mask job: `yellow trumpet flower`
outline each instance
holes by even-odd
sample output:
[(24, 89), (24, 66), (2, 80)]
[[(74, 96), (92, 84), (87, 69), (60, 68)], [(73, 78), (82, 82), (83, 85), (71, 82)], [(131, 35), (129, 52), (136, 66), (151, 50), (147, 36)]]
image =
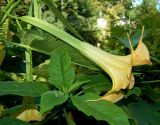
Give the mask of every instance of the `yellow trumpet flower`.
[(146, 64), (150, 64), (149, 52), (147, 48), (143, 42), (142, 41), (143, 34), (144, 30), (144, 26), (142, 29), (142, 34), (139, 40), (137, 48), (134, 50), (131, 43), (130, 38), (129, 41), (131, 50), (131, 54), (126, 56), (120, 56), (111, 54), (104, 51), (88, 43), (84, 42), (61, 30), (51, 24), (48, 23), (39, 19), (37, 19), (30, 17), (25, 16), (20, 18), (23, 21), (31, 24), (40, 28), (53, 35), (62, 40), (79, 51), (80, 53), (94, 62), (99, 66), (107, 73), (109, 74), (112, 80), (112, 89), (99, 99), (97, 100), (105, 99), (103, 100), (108, 100), (114, 102), (118, 101), (118, 100), (122, 99), (123, 94), (122, 90), (127, 88), (131, 89), (134, 85), (134, 77), (131, 72), (133, 66), (143, 65)]
[[(121, 60), (121, 64), (123, 62), (127, 63), (124, 65), (120, 65), (123, 67), (119, 67), (115, 65), (114, 66), (113, 68), (112, 66), (112, 70), (110, 73), (113, 82), (113, 86), (112, 89), (108, 92), (102, 97), (99, 99), (97, 100), (108, 100), (114, 102), (116, 102), (123, 98), (124, 94), (122, 91), (119, 90), (124, 89), (128, 87), (130, 90), (134, 85), (134, 77), (131, 73), (132, 66), (136, 66), (140, 65), (151, 64), (149, 56), (149, 52), (147, 48), (143, 42), (142, 41), (143, 34), (144, 30), (144, 26), (142, 29), (142, 34), (139, 40), (137, 48), (134, 50), (131, 44), (130, 38), (129, 41), (131, 49), (131, 53), (130, 55), (121, 57), (122, 56), (117, 56), (117, 64), (118, 63), (119, 63), (118, 61)], [(117, 70), (113, 70), (115, 67), (116, 69)], [(103, 69), (105, 70), (104, 66)], [(111, 68), (111, 67), (109, 67), (107, 68)]]

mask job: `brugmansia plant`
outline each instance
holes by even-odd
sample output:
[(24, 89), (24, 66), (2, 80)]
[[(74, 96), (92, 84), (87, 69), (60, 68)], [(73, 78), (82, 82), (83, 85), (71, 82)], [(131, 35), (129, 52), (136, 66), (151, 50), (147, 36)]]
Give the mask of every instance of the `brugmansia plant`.
[(142, 41), (143, 36), (144, 28), (142, 28), (142, 34), (139, 40), (137, 48), (134, 50), (131, 43), (130, 38), (129, 41), (131, 50), (131, 54), (126, 56), (120, 56), (111, 54), (104, 51), (99, 48), (95, 47), (89, 43), (83, 42), (80, 40), (60, 29), (51, 24), (48, 23), (40, 19), (38, 19), (31, 17), (26, 16), (19, 18), (19, 19), (25, 22), (33, 25), (44, 30), (45, 31), (53, 35), (62, 40), (71, 46), (77, 49), (80, 53), (94, 62), (99, 66), (107, 73), (109, 74), (112, 80), (113, 84), (112, 89), (99, 99), (97, 100), (108, 100), (113, 102), (117, 102), (118, 100), (122, 99), (124, 95), (121, 89), (132, 88), (134, 84), (134, 78), (131, 72), (133, 66), (143, 65), (146, 64), (150, 64), (149, 53), (148, 49)]

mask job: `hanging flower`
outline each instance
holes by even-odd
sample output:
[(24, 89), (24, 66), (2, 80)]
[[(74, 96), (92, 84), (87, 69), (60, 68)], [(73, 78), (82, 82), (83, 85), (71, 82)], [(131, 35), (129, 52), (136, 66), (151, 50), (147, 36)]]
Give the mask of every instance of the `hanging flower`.
[[(137, 48), (134, 50), (131, 43), (130, 38), (129, 41), (131, 50), (131, 54), (126, 56), (120, 56), (111, 54), (104, 51), (88, 43), (84, 42), (61, 30), (51, 24), (48, 23), (39, 19), (36, 19), (31, 17), (23, 16), (25, 17), (21, 17), (21, 20), (25, 22), (29, 23), (40, 28), (57, 37), (76, 49), (83, 55), (94, 62), (95, 63), (102, 68), (105, 72), (109, 74), (112, 80), (112, 89), (105, 94), (101, 99), (105, 99), (110, 100), (113, 102), (118, 101), (115, 97), (121, 99), (119, 96), (115, 96), (116, 93), (120, 91), (127, 88), (131, 89), (134, 85), (134, 77), (131, 72), (133, 66), (143, 65), (146, 64), (150, 64), (149, 52), (147, 48), (143, 42), (142, 41), (144, 29), (144, 26), (142, 29), (142, 34), (139, 40)], [(107, 96), (111, 96), (108, 99)], [(113, 101), (112, 97), (114, 97)]]

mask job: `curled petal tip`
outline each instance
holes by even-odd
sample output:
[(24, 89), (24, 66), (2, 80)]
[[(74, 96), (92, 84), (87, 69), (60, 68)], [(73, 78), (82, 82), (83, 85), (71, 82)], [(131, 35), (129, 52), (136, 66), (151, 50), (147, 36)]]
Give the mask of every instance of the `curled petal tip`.
[(115, 103), (124, 98), (124, 92), (122, 91), (118, 91), (120, 92), (116, 92), (109, 94), (107, 94), (103, 96), (99, 99), (97, 100), (107, 100), (112, 102)]

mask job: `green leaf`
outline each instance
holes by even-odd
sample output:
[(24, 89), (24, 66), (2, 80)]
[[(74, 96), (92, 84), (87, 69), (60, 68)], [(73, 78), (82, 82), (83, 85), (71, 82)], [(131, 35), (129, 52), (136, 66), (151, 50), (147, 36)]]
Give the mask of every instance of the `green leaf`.
[(31, 124), (17, 119), (11, 118), (2, 118), (4, 119), (0, 119), (0, 125), (31, 125)]
[(137, 96), (140, 96), (141, 94), (141, 89), (137, 87), (133, 87), (135, 88), (129, 90), (125, 96), (125, 98), (126, 98), (133, 94)]
[(127, 109), (126, 107), (125, 109), (127, 113), (128, 113), (129, 117), (135, 121), (136, 125), (159, 125), (160, 121), (160, 114), (159, 109), (160, 111), (160, 105), (152, 105), (144, 103), (131, 103), (133, 104), (129, 104)]
[(18, 35), (20, 39), (21, 43), (22, 44), (30, 46), (30, 45), (32, 42), (33, 41), (36, 39), (39, 40), (44, 40), (44, 38), (42, 36), (41, 32), (38, 30), (28, 29), (30, 30), (22, 30)]
[[(139, 40), (141, 33), (141, 29), (136, 29), (138, 30), (134, 31), (130, 37), (131, 41), (133, 47), (136, 47), (139, 41)], [(130, 48), (129, 41), (128, 43), (128, 39), (129, 38), (125, 37), (126, 38), (120, 36), (116, 37), (122, 44), (124, 44), (125, 47)]]
[(103, 74), (99, 73), (99, 74), (90, 75), (86, 75), (85, 73), (85, 75), (81, 75), (81, 76), (79, 74), (79, 78), (81, 77), (81, 79), (89, 79), (90, 81), (90, 82), (82, 87), (84, 92), (87, 93), (101, 94), (102, 92), (107, 91), (111, 89), (111, 83)]
[(46, 84), (33, 82), (18, 82), (20, 83), (13, 81), (0, 81), (0, 96), (5, 95), (14, 95), (25, 96), (29, 96), (34, 97), (39, 96), (43, 93), (49, 90), (48, 86)]
[(39, 76), (42, 76), (47, 78), (48, 76), (48, 66), (50, 62), (50, 60), (44, 60), (46, 61), (33, 68), (33, 74), (35, 74)]
[(75, 82), (71, 87), (69, 90), (69, 93), (76, 90), (77, 89), (81, 88), (79, 87), (89, 82), (91, 80), (87, 80), (85, 81)]
[(40, 112), (43, 113), (53, 108), (58, 105), (62, 104), (63, 103), (68, 99), (68, 95), (66, 95), (63, 93), (59, 91), (53, 90), (55, 91), (50, 91), (43, 93), (41, 97), (40, 108)]
[(44, 3), (48, 5), (48, 6), (51, 10), (61, 22), (65, 25), (68, 30), (69, 30), (76, 36), (82, 40), (85, 40), (83, 38), (71, 25), (65, 18), (61, 13), (56, 7), (54, 4), (53, 0), (43, 0)]
[(153, 102), (160, 102), (160, 100), (159, 96), (154, 90), (151, 86), (147, 85), (145, 86), (144, 86), (142, 90), (143, 94), (150, 98)]
[(71, 58), (69, 56), (67, 51), (63, 48), (58, 48), (52, 52), (49, 66), (48, 70), (49, 72), (50, 79), (52, 84), (54, 85), (59, 89), (64, 92), (67, 92), (68, 90), (72, 85), (74, 81), (75, 77), (75, 71), (71, 64)]
[(121, 108), (110, 102), (105, 100), (97, 101), (88, 101), (91, 100), (95, 100), (99, 98), (101, 98), (100, 97), (94, 94), (92, 94), (88, 93), (88, 94), (81, 96), (77, 97), (73, 97), (71, 98), (74, 106), (76, 106), (78, 109), (79, 110), (83, 112), (87, 115), (89, 116), (93, 116), (94, 118), (98, 120), (102, 120), (107, 122), (111, 125), (129, 125), (128, 117), (127, 116)]
[(16, 116), (23, 112), (24, 110), (34, 108), (34, 109), (38, 106), (40, 105), (38, 104), (39, 105), (34, 104), (26, 104), (22, 105), (19, 105), (9, 108), (4, 109), (2, 112), (2, 116), (12, 116), (10, 117)]

